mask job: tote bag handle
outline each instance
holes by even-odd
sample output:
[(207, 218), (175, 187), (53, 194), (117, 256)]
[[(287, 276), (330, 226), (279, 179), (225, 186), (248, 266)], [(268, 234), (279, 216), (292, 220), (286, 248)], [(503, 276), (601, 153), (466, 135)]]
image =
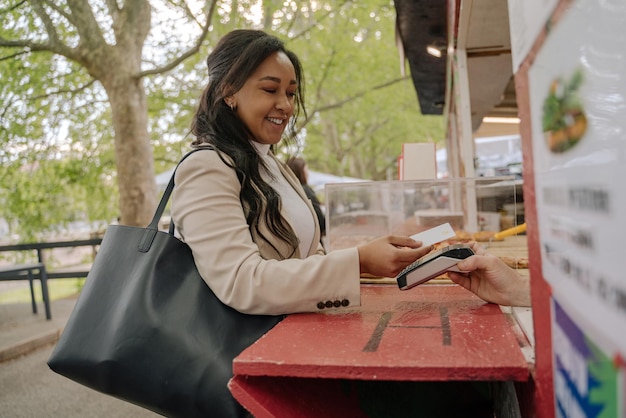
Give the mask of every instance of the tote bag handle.
[[(177, 168), (187, 157), (196, 152), (202, 150), (212, 150), (215, 148), (208, 146), (203, 146), (192, 150), (185, 154), (178, 163), (171, 176), (167, 186), (163, 194), (150, 224), (146, 227), (143, 235), (138, 244), (138, 250), (141, 252), (148, 252), (158, 231), (158, 225), (167, 205), (174, 187), (174, 179)], [(173, 222), (171, 220), (168, 233), (173, 236), (175, 227)]]

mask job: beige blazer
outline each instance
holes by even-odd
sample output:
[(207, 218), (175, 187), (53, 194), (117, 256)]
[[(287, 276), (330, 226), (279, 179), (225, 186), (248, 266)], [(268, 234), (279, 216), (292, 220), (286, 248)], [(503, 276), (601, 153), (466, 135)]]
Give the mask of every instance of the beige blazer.
[[(306, 258), (300, 258), (298, 254), (288, 259), (282, 259), (290, 252), (284, 243), (271, 235), (261, 215), (259, 228), (271, 244), (258, 237), (251, 235), (239, 197), (241, 187), (234, 170), (226, 165), (214, 149), (193, 153), (178, 166), (175, 176), (175, 186), (172, 197), (171, 216), (181, 237), (191, 248), (199, 273), (221, 301), (239, 311), (252, 314), (281, 314), (316, 311), (331, 308), (360, 305), (360, 278), (358, 252), (356, 248), (337, 250), (325, 255), (321, 246), (313, 246)], [(306, 216), (315, 216), (314, 209), (294, 175), (279, 162), (282, 173), (308, 204), (311, 213)], [(319, 242), (320, 232), (317, 226), (314, 242)]]

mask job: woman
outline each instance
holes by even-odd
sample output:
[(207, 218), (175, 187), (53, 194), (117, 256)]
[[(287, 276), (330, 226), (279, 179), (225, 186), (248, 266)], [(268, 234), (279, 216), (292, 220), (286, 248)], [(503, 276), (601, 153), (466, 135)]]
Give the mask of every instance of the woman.
[[(192, 124), (193, 146), (207, 148), (188, 156), (177, 168), (171, 210), (172, 218), (181, 237), (191, 248), (198, 271), (216, 296), (225, 304), (244, 314), (273, 315), (317, 311), (332, 308), (342, 309), (360, 304), (360, 273), (394, 277), (406, 266), (430, 250), (408, 237), (390, 236), (380, 238), (356, 248), (340, 250), (325, 254), (320, 242), (320, 228), (313, 208), (295, 175), (272, 154), (272, 147), (280, 142), (284, 132), (292, 139), (299, 111), (304, 112), (302, 68), (298, 59), (280, 40), (261, 31), (237, 30), (223, 36), (207, 59), (208, 79)], [(227, 383), (232, 374), (229, 363), (214, 379), (215, 385), (207, 395), (214, 399), (219, 416), (242, 416), (246, 414), (228, 392)]]
[(272, 147), (282, 141), (284, 130), (292, 140), (299, 111), (304, 112), (302, 67), (296, 55), (286, 49), (279, 39), (260, 31), (236, 30), (223, 37), (207, 59), (209, 81), (202, 95), (192, 126), (196, 147), (205, 146), (210, 149), (192, 154), (177, 168), (171, 213), (181, 237), (191, 248), (200, 274), (222, 302), (243, 313), (274, 315), (358, 306), (360, 302), (360, 275), (364, 273), (376, 276), (393, 277), (409, 264), (431, 250), (406, 236), (385, 236), (355, 248), (344, 249), (325, 254), (320, 242), (320, 229), (312, 206), (296, 177), (273, 156)]

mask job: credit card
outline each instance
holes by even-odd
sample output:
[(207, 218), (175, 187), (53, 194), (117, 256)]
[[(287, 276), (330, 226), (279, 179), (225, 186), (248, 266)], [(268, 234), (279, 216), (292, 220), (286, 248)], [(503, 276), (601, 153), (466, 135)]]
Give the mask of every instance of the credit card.
[(427, 230), (411, 236), (414, 240), (418, 241), (422, 241), (422, 246), (429, 246), (454, 237), (457, 235), (449, 223), (446, 223)]

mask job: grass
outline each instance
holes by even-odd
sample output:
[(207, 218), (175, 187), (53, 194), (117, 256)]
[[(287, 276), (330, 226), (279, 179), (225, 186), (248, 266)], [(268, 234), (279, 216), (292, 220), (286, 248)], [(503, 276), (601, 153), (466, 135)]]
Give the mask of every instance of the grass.
[[(54, 279), (48, 281), (48, 288), (50, 300), (55, 300), (64, 298), (78, 294), (82, 288), (85, 278), (71, 278), (69, 279)], [(0, 292), (0, 304), (23, 303), (30, 303), (31, 300), (30, 289), (27, 281), (23, 281), (27, 286)], [(39, 280), (34, 280), (34, 289), (36, 301), (42, 302), (41, 288)]]

